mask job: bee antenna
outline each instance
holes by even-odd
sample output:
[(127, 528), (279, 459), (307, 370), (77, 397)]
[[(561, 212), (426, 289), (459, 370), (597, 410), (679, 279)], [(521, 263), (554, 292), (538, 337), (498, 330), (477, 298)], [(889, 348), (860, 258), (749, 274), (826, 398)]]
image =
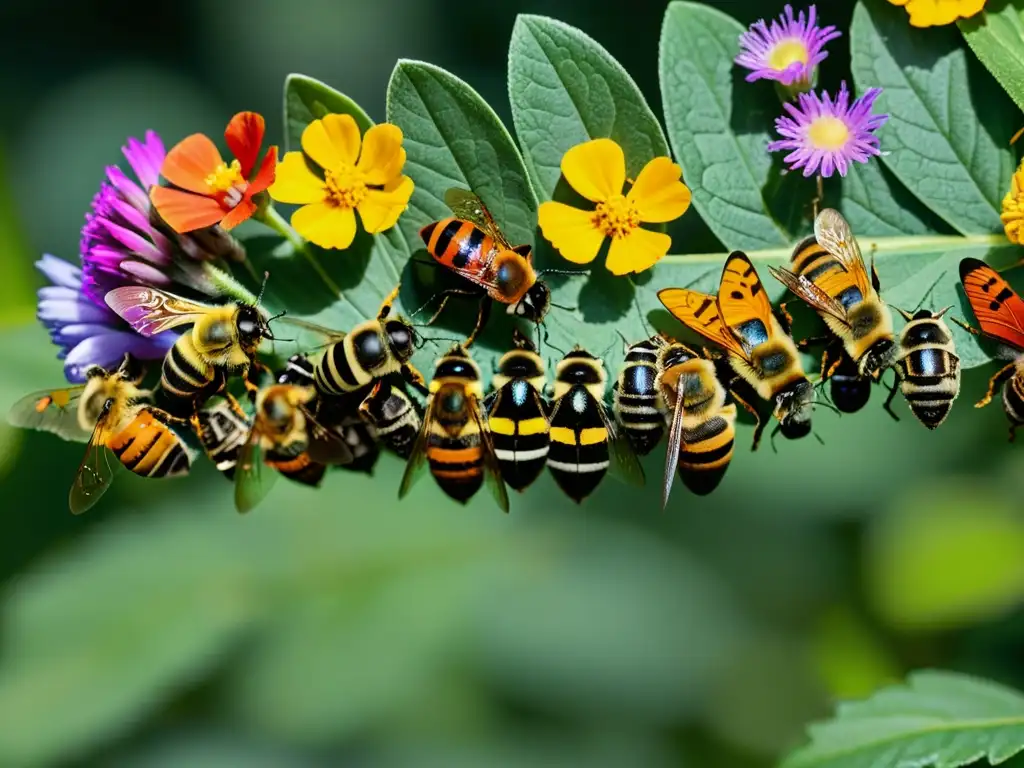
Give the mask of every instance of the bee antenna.
[(823, 446), (825, 445), (825, 442), (820, 435), (816, 432), (812, 432), (813, 435), (818, 442)]
[[(901, 308), (891, 304), (889, 304), (890, 307), (901, 315), (905, 320), (909, 322), (913, 319), (912, 313), (909, 313)], [(917, 307), (920, 308), (920, 303)]]
[(578, 310), (578, 307), (573, 307), (559, 304), (552, 302), (551, 306), (562, 310), (574, 312)]
[(546, 340), (547, 344), (553, 349), (557, 352), (564, 357), (567, 353), (562, 349), (552, 343), (547, 339)]
[(588, 274), (588, 270), (575, 270), (553, 269), (544, 269), (537, 272), (538, 276), (549, 274), (557, 274), (575, 276), (584, 276)]
[(256, 301), (256, 306), (260, 306), (261, 304), (269, 276), (269, 271), (265, 271), (261, 288)]
[(776, 439), (777, 435), (781, 432), (781, 425), (776, 425), (771, 434), (770, 439), (770, 444), (774, 453), (778, 455), (778, 451), (776, 443)]

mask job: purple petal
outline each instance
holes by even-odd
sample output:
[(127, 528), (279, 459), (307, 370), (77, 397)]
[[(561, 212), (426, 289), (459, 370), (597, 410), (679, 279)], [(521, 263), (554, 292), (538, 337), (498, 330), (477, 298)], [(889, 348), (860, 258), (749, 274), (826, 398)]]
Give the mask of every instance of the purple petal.
[(66, 324), (79, 323), (88, 323), (109, 324), (113, 318), (109, 310), (100, 307), (86, 300), (80, 299), (75, 301), (43, 299), (39, 303), (37, 309), (37, 318), (44, 323)]
[(81, 284), (81, 270), (69, 262), (49, 254), (43, 254), (42, 258), (35, 262), (36, 268), (46, 276), (49, 281), (55, 285), (69, 288), (78, 289)]
[(148, 210), (150, 203), (149, 199), (144, 190), (134, 182), (117, 166), (109, 166), (106, 172), (108, 180), (123, 198), (139, 210)]
[(129, 138), (126, 146), (121, 149), (143, 187), (147, 190), (159, 182), (160, 170), (166, 154), (160, 137), (153, 131), (146, 131), (145, 142), (141, 142), (134, 138)]
[(52, 339), (56, 343), (72, 347), (89, 338), (107, 334), (113, 332), (109, 325), (93, 323), (71, 323), (56, 329), (52, 335)]
[(166, 265), (170, 263), (170, 258), (161, 252), (149, 241), (140, 235), (107, 219), (101, 219), (100, 221), (111, 235), (134, 253), (154, 263)]
[(158, 269), (144, 262), (131, 260), (125, 260), (120, 265), (120, 269), (129, 275), (139, 278), (143, 283), (160, 287), (167, 287), (172, 285), (173, 281), (165, 274)]

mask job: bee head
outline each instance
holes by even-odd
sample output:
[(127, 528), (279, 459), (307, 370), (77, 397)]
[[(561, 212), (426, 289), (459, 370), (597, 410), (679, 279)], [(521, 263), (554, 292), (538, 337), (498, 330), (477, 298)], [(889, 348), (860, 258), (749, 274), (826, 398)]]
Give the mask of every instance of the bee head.
[(859, 362), (859, 372), (862, 376), (879, 374), (892, 364), (895, 348), (894, 340), (890, 338), (882, 338), (875, 342), (868, 350)]
[(388, 340), (388, 345), (393, 355), (399, 362), (404, 363), (411, 359), (420, 342), (418, 335), (413, 327), (408, 323), (399, 319), (391, 319), (384, 322), (384, 330)]
[(810, 382), (804, 379), (778, 394), (776, 398), (776, 414), (780, 422), (779, 429), (787, 439), (797, 439), (805, 437), (811, 432), (811, 414), (815, 396), (814, 387)]
[(538, 280), (530, 287), (519, 301), (509, 306), (508, 313), (535, 323), (541, 322), (551, 305), (551, 296), (549, 287), (542, 281)]
[(244, 346), (252, 347), (257, 346), (267, 334), (268, 328), (265, 320), (256, 306), (244, 304), (239, 307), (236, 319), (236, 325), (240, 343)]

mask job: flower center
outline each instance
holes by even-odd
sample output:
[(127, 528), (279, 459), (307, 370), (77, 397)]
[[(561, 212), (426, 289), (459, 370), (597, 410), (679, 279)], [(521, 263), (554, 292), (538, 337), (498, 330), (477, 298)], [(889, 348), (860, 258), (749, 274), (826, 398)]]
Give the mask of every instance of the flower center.
[(818, 149), (830, 151), (840, 150), (845, 146), (850, 137), (849, 129), (844, 121), (834, 116), (821, 116), (814, 120), (809, 127), (807, 134), (812, 144)]
[(771, 68), (782, 72), (794, 63), (807, 64), (809, 57), (808, 50), (802, 41), (797, 39), (788, 39), (780, 42), (771, 49), (768, 56), (768, 62)]
[(366, 196), (367, 190), (363, 174), (354, 167), (349, 165), (343, 165), (331, 170), (325, 170), (325, 181), (330, 202), (339, 207), (351, 209), (360, 204)]
[(205, 181), (213, 193), (226, 193), (236, 187), (241, 187), (246, 184), (246, 180), (242, 176), (239, 160), (235, 160), (229, 165), (221, 162), (214, 171), (206, 177)]
[(633, 204), (627, 200), (623, 194), (617, 194), (598, 204), (592, 218), (593, 225), (608, 237), (619, 238), (625, 237), (640, 225), (639, 213)]

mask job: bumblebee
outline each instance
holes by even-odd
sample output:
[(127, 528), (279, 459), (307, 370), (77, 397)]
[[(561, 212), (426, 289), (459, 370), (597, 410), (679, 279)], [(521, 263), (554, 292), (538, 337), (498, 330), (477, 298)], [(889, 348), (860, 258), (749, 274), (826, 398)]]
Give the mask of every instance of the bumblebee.
[[(804, 371), (795, 343), (774, 314), (766, 293), (753, 265), (745, 254), (737, 251), (730, 255), (725, 264), (717, 297), (686, 289), (671, 288), (661, 290), (658, 296), (667, 309), (685, 325), (726, 350), (729, 363), (736, 377), (755, 390), (760, 398), (773, 403), (779, 431), (789, 439), (803, 438), (811, 432), (811, 413), (815, 400), (815, 392)], [(757, 411), (736, 392), (733, 381), (728, 384), (735, 400), (754, 415), (757, 422), (752, 449), (757, 449), (765, 425)]]
[(9, 413), (9, 422), (14, 426), (51, 432), (67, 440), (87, 443), (85, 455), (77, 471), (69, 496), (69, 506), (72, 513), (79, 514), (93, 507), (111, 484), (117, 460), (135, 474), (150, 478), (178, 477), (188, 473), (192, 458), (184, 443), (170, 426), (173, 420), (166, 412), (148, 404), (149, 392), (139, 388), (145, 372), (127, 355), (117, 371), (108, 372), (97, 366), (89, 368), (85, 385), (31, 394), (16, 402)]
[(613, 388), (613, 412), (637, 455), (644, 456), (650, 453), (660, 441), (665, 431), (664, 406), (656, 381), (658, 370), (659, 350), (663, 343), (659, 336), (636, 343), (627, 347), (624, 365)]
[(797, 246), (792, 258), (792, 270), (769, 268), (772, 274), (794, 294), (802, 299), (818, 313), (832, 333), (842, 342), (845, 352), (856, 365), (858, 375), (878, 380), (885, 369), (891, 365), (895, 351), (895, 338), (891, 313), (879, 296), (880, 283), (873, 265), (869, 276), (860, 249), (848, 223), (840, 213), (832, 209), (823, 209), (816, 218), (814, 238), (806, 240)]
[(392, 381), (392, 377), (387, 377), (376, 382), (358, 408), (361, 419), (372, 427), (378, 440), (393, 452), (403, 459), (409, 459), (422, 424), (422, 416), (415, 404), (401, 387)]
[(948, 415), (960, 389), (960, 365), (951, 331), (941, 319), (950, 306), (937, 313), (922, 309), (913, 314), (897, 309), (907, 322), (901, 333), (894, 366), (897, 376), (885, 405), (891, 414), (891, 404), (898, 387), (915, 416), (929, 429), (936, 429)]
[(602, 361), (578, 346), (565, 355), (556, 367), (553, 391), (554, 398), (550, 419), (550, 442), (547, 466), (563, 492), (578, 503), (593, 493), (613, 463), (616, 473), (628, 482), (642, 486), (644, 480), (643, 471), (625, 436), (617, 432), (605, 409), (604, 403), (607, 375)]
[(665, 472), (663, 487), (663, 508), (667, 505), (674, 477), (677, 471), (684, 484), (697, 495), (707, 495), (717, 488), (728, 468), (733, 455), (737, 412), (734, 404), (726, 404), (727, 392), (718, 377), (714, 361), (703, 358), (683, 343), (662, 343), (658, 357), (656, 385), (670, 414)]
[(487, 402), (487, 426), (505, 483), (520, 492), (534, 482), (543, 470), (548, 455), (550, 438), (546, 404), (541, 393), (545, 390), (546, 378), (544, 362), (530, 341), (516, 329), (513, 333), (514, 349), (504, 354), (499, 361), (498, 370), (492, 380), (493, 394)]
[(258, 306), (235, 302), (218, 306), (199, 303), (148, 287), (126, 286), (107, 292), (105, 302), (139, 334), (149, 337), (182, 325), (192, 325), (191, 333), (183, 333), (164, 358), (159, 393), (161, 404), (173, 415), (184, 418), (193, 417), (199, 406), (214, 394), (226, 392), (227, 378), (234, 376), (245, 378), (247, 388), (254, 390), (256, 386), (249, 375), (260, 366), (254, 362), (257, 350), (264, 339), (273, 339), (267, 318)]
[(489, 488), (502, 511), (508, 512), (508, 498), (489, 436), (485, 429), (481, 411), (482, 389), (479, 369), (462, 344), (456, 344), (448, 353), (437, 361), (421, 430), (413, 447), (399, 491), (399, 498), (404, 498), (427, 465), (441, 489), (453, 499), (465, 503), (478, 491), (486, 478)]

